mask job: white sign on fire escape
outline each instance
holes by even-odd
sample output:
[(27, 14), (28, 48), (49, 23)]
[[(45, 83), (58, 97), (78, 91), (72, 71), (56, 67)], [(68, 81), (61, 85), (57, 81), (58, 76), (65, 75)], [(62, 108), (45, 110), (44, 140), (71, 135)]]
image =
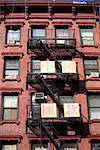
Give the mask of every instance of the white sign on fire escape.
[(74, 61), (64, 61), (60, 62), (62, 63), (62, 73), (76, 73), (76, 62)]
[(55, 61), (41, 61), (41, 73), (55, 73)]
[(41, 103), (41, 118), (57, 118), (57, 108), (56, 103)]
[(79, 103), (64, 103), (64, 117), (68, 118), (72, 117), (70, 118), (76, 117), (80, 117), (80, 108)]

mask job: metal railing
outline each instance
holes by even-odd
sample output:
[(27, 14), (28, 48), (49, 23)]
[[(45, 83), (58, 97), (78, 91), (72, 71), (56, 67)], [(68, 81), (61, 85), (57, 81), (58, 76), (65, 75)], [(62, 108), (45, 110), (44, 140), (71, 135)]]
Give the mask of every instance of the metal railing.
[(46, 29), (45, 31), (45, 35), (43, 36), (38, 35), (40, 36), (32, 36), (32, 30), (29, 30), (29, 35), (28, 48), (31, 49), (35, 47), (35, 48), (37, 47), (38, 49), (39, 44), (39, 40), (40, 40), (45, 44), (50, 46), (48, 47), (52, 46), (51, 47), (59, 46), (57, 47), (61, 46), (59, 47), (63, 46), (70, 47), (76, 47), (76, 42), (75, 33), (75, 29), (68, 29), (68, 33), (65, 34), (65, 33), (57, 35), (56, 34), (55, 32), (57, 31), (53, 29)]

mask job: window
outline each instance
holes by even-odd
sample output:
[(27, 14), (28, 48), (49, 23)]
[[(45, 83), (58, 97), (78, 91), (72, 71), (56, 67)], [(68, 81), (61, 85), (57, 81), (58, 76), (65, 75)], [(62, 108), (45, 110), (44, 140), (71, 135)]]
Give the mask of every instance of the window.
[[(64, 104), (65, 103), (74, 103), (75, 102), (74, 97), (75, 96), (69, 95), (67, 96), (59, 96), (60, 101), (63, 106)], [(60, 117), (64, 117), (64, 112), (60, 111), (59, 113)]]
[(0, 150), (17, 150), (17, 144), (15, 142), (9, 141), (1, 141)]
[(3, 98), (3, 120), (16, 120), (18, 117), (18, 95), (4, 95)]
[(65, 44), (65, 38), (66, 40), (69, 36), (69, 32), (68, 29), (64, 29), (58, 28), (56, 30), (56, 40), (57, 38), (56, 43), (59, 44)]
[(71, 142), (62, 141), (60, 144), (61, 146), (61, 150), (78, 150), (78, 148), (77, 143)]
[(31, 150), (49, 150), (48, 147), (48, 143), (45, 141), (36, 141), (38, 142), (33, 142), (32, 145)]
[(7, 32), (6, 43), (9, 44), (20, 44), (20, 27), (18, 26), (10, 26), (7, 28)]
[(86, 76), (95, 77), (99, 77), (98, 63), (97, 59), (88, 59), (84, 60), (85, 74)]
[(92, 150), (100, 150), (100, 141), (96, 142), (92, 142)]
[(40, 112), (40, 103), (45, 102), (47, 102), (47, 96), (43, 95), (45, 94), (41, 92), (37, 92), (37, 93), (32, 94), (32, 113), (33, 119), (39, 119), (41, 115)]
[(74, 103), (75, 102), (74, 97), (75, 96), (59, 96), (61, 103), (61, 104), (68, 103)]
[(80, 29), (81, 39), (81, 43), (84, 45), (94, 45), (95, 44), (93, 34), (93, 28), (88, 28), (90, 27), (86, 28), (82, 28)]
[(40, 62), (42, 61), (38, 60), (32, 60), (32, 73), (36, 74), (34, 73), (40, 73)]
[(15, 78), (19, 76), (19, 59), (5, 59), (5, 67), (4, 78), (8, 79), (11, 78)]
[(41, 39), (43, 43), (45, 40), (45, 28), (43, 27), (37, 27), (39, 28), (33, 27), (32, 30), (32, 38), (35, 39)]
[(100, 119), (100, 95), (89, 95), (88, 98), (88, 103), (89, 115), (90, 119)]

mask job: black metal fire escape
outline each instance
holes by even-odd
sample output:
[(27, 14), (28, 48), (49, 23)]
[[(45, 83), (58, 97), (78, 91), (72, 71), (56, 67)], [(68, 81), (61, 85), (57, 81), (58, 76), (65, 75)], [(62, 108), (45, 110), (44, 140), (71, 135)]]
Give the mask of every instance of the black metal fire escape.
[[(41, 40), (33, 40), (31, 44), (30, 42), (31, 47), (38, 47), (39, 50), (50, 60), (51, 60), (55, 61), (55, 65), (57, 72), (57, 77), (64, 82), (70, 85), (71, 81), (71, 78), (69, 78), (65, 75), (61, 73), (61, 65), (54, 53), (53, 50), (49, 49), (48, 45), (43, 43)], [(51, 79), (47, 80), (45, 79), (43, 75), (39, 74), (35, 76), (35, 78), (38, 82), (39, 80), (39, 82), (44, 89), (45, 90), (46, 88), (47, 93), (51, 98), (54, 102), (55, 103), (56, 103), (58, 108), (59, 108), (60, 111), (64, 111), (61, 109), (63, 108), (59, 100), (59, 95), (61, 95), (59, 91), (55, 85), (52, 81)], [(50, 132), (48, 129), (47, 124), (44, 123), (46, 122), (41, 122), (41, 129), (43, 129), (51, 141), (55, 146), (57, 150), (60, 150), (60, 146), (59, 145), (56, 141), (54, 137)], [(34, 51), (34, 49), (32, 50), (31, 48), (31, 51)], [(33, 130), (32, 128), (31, 130)]]

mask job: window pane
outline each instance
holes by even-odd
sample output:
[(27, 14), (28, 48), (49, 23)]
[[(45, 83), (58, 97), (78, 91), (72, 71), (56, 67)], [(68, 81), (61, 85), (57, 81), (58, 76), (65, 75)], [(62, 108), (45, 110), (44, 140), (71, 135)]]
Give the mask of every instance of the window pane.
[(99, 73), (97, 60), (93, 60), (95, 59), (91, 60), (93, 59), (89, 60), (84, 60), (85, 70), (85, 75), (91, 75), (93, 77), (99, 77)]
[(95, 44), (94, 43), (94, 42), (93, 38), (89, 37), (88, 38), (84, 37), (82, 39), (82, 43), (86, 45), (90, 44), (89, 45)]
[(97, 60), (85, 60), (84, 63), (86, 65), (90, 65), (88, 64), (93, 65), (91, 64), (96, 65), (97, 65)]
[(73, 103), (74, 101), (74, 97), (72, 96), (61, 96), (59, 97), (62, 104), (67, 103)]
[(3, 119), (6, 120), (16, 120), (17, 118), (17, 109), (4, 109), (4, 114)]
[(87, 37), (93, 37), (93, 33), (92, 29), (81, 29), (81, 35)]
[(33, 114), (33, 119), (40, 119), (40, 106), (38, 105), (33, 105), (32, 108), (32, 114), (33, 112), (32, 116)]
[(18, 69), (19, 67), (19, 60), (6, 60), (5, 63), (5, 68), (8, 69)]
[(89, 107), (100, 107), (100, 96), (98, 95), (91, 95), (93, 96), (88, 96)]
[(59, 37), (63, 37), (61, 38), (68, 37), (69, 33), (68, 35), (68, 29), (56, 29), (56, 36)]
[(90, 119), (100, 119), (100, 108), (90, 108)]
[(32, 29), (32, 37), (35, 38), (41, 38), (39, 39), (44, 38), (45, 38), (45, 29)]
[(32, 72), (35, 73), (40, 73), (40, 60), (32, 60)]
[(77, 144), (75, 143), (69, 143), (63, 142), (65, 143), (61, 143), (61, 150), (77, 150)]
[(20, 30), (15, 30), (17, 31), (13, 30), (8, 30), (7, 35), (7, 44), (16, 44), (16, 41), (20, 41)]
[(17, 70), (5, 70), (5, 78), (7, 79), (11, 78), (15, 78), (19, 76), (19, 71)]
[(4, 108), (12, 108), (10, 107), (16, 108), (18, 105), (18, 96), (4, 96)]
[(92, 27), (91, 29), (80, 29), (81, 35), (82, 44), (89, 45), (93, 45), (94, 43), (93, 31)]
[(3, 145), (3, 149), (1, 150), (17, 150), (17, 145), (13, 144), (15, 145)]
[[(56, 37), (58, 39), (60, 38), (61, 39), (56, 41), (57, 44), (64, 44), (65, 43), (65, 40), (63, 40), (65, 38), (65, 39), (69, 37), (69, 32), (68, 32), (68, 29), (56, 29)], [(62, 40), (61, 40), (62, 39)]]

